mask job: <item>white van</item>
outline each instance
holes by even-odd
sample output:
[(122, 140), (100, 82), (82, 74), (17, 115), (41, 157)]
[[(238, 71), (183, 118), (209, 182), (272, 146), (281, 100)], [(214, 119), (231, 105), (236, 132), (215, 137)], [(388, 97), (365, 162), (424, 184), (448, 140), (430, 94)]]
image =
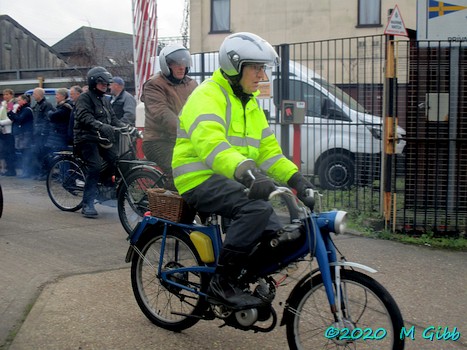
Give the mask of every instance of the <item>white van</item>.
[[(308, 68), (296, 62), (290, 61), (289, 68), (289, 100), (305, 102), (305, 115), (304, 122), (300, 127), (300, 167), (303, 174), (310, 176), (317, 176), (320, 188), (331, 189), (341, 189), (370, 182), (379, 173), (382, 148), (382, 118), (368, 114), (358, 102), (339, 88), (331, 84)], [(276, 68), (272, 72), (268, 72), (269, 81), (260, 86), (262, 93), (258, 99), (280, 143), (283, 135), (288, 133), (290, 154), (292, 153), (294, 141), (298, 137), (296, 128), (290, 124), (284, 126), (276, 116), (281, 109), (278, 93), (279, 87)], [(218, 58), (217, 53), (193, 54), (193, 65), (189, 74), (200, 82), (211, 76), (213, 71), (218, 68)], [(403, 154), (405, 130), (398, 126), (397, 133), (398, 139), (396, 147), (396, 154)], [(141, 103), (137, 110), (137, 126), (144, 127), (144, 108)], [(157, 64), (155, 71), (159, 71)]]

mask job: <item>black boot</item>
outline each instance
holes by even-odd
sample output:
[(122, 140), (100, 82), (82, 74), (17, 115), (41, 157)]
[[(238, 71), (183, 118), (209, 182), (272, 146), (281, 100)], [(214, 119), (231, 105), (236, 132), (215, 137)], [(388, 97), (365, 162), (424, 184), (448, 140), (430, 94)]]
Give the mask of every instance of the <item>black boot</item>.
[(93, 203), (83, 203), (82, 214), (84, 217), (89, 218), (93, 218), (98, 216), (98, 213), (95, 208)]
[(239, 310), (264, 306), (265, 302), (258, 298), (252, 295), (250, 291), (242, 289), (238, 283), (238, 278), (245, 262), (247, 254), (230, 250), (223, 248), (220, 254), (219, 261), (215, 273), (212, 277), (208, 291), (209, 301), (214, 304), (219, 303), (224, 304), (236, 310)]

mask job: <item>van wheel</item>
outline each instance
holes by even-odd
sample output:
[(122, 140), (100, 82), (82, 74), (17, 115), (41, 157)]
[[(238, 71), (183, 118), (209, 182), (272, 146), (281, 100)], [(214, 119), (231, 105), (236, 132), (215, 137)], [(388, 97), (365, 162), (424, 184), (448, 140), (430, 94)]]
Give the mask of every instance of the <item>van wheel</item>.
[(355, 181), (355, 162), (352, 156), (348, 154), (339, 152), (330, 152), (321, 161), (318, 170), (320, 185), (323, 189), (334, 190), (346, 189), (352, 186)]

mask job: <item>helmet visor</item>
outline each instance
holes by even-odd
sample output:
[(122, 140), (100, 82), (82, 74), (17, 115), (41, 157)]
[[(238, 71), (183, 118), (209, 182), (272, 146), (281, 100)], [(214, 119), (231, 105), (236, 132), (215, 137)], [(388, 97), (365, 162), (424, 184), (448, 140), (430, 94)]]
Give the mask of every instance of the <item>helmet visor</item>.
[(178, 50), (173, 52), (166, 56), (166, 61), (169, 66), (173, 64), (184, 66), (188, 68), (192, 67), (191, 66), (191, 57), (188, 51), (186, 50)]

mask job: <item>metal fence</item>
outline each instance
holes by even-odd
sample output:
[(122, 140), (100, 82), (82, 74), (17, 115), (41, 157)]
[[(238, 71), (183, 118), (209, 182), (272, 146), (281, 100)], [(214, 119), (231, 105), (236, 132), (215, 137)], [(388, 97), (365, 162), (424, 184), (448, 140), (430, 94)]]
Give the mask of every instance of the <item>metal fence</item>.
[(399, 51), (404, 54), (408, 63), (406, 73), (408, 80), (405, 91), (406, 125), (407, 134), (406, 165), (405, 181), (403, 191), (405, 201), (397, 213), (398, 220), (403, 223), (405, 230), (417, 232), (430, 230), (440, 235), (456, 235), (467, 232), (467, 79), (467, 42), (421, 41), (399, 44)]
[[(434, 232), (441, 235), (459, 234), (467, 230), (467, 155), (466, 150), (467, 130), (466, 43), (419, 42), (402, 40), (395, 41), (395, 60), (394, 109), (399, 124), (392, 167), (388, 170), (383, 164), (384, 139), (385, 95), (388, 91), (386, 75), (386, 36), (372, 36), (280, 45), (276, 48), (281, 58), (281, 65), (268, 74), (268, 80), (263, 83), (259, 100), (286, 154), (301, 167), (301, 171), (312, 179), (316, 186), (325, 192), (325, 206), (330, 207), (343, 207), (358, 213), (382, 213), (383, 201), (383, 178), (389, 179), (392, 199), (389, 227), (404, 232)], [(201, 81), (209, 77), (218, 65), (216, 53), (195, 54), (194, 64), (190, 74)]]

